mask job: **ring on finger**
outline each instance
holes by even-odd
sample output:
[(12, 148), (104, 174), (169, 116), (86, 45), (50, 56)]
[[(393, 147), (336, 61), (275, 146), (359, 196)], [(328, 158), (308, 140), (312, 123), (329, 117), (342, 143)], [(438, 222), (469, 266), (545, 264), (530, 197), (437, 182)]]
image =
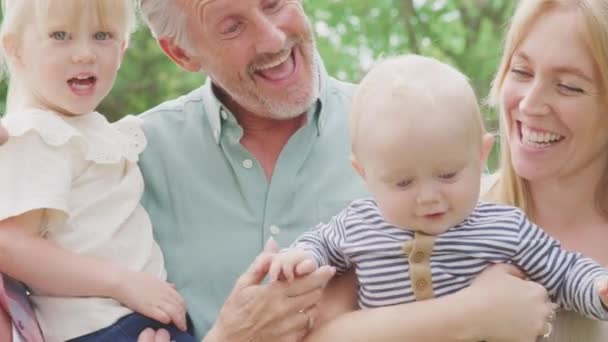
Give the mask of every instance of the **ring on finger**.
[(553, 324), (550, 322), (546, 322), (546, 332), (541, 336), (544, 338), (548, 338), (551, 334), (553, 330)]
[(313, 328), (314, 324), (314, 318), (308, 313), (304, 310), (300, 310), (299, 313), (306, 315), (307, 319), (307, 330), (311, 330)]

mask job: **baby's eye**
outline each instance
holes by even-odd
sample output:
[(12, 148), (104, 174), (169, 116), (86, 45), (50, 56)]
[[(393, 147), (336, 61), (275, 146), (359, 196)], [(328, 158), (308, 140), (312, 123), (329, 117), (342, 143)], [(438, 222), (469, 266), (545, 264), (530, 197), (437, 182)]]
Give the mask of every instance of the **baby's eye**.
[(396, 187), (401, 188), (407, 188), (412, 182), (412, 180), (408, 180), (410, 179), (406, 180), (401, 180), (396, 183)]
[(458, 172), (446, 172), (448, 173), (443, 173), (438, 176), (440, 179), (447, 180), (451, 180), (456, 177), (457, 173)]
[(112, 37), (111, 33), (107, 32), (103, 32), (99, 31), (101, 32), (96, 32), (94, 35), (94, 39), (97, 40), (107, 40), (112, 38)]
[(68, 33), (64, 31), (54, 31), (49, 34), (49, 36), (51, 39), (60, 40), (64, 40), (68, 39)]

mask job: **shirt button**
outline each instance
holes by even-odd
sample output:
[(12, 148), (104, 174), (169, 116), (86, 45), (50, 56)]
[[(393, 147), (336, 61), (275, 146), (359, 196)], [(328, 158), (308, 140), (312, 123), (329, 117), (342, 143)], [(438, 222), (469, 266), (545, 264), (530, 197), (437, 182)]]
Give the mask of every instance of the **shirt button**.
[(251, 169), (253, 165), (253, 161), (250, 159), (244, 159), (242, 163), (243, 167), (247, 169)]
[(425, 256), (424, 252), (418, 251), (413, 255), (412, 260), (415, 263), (420, 263), (424, 260)]
[(280, 234), (281, 228), (276, 225), (272, 225), (269, 227), (271, 234), (276, 235)]
[(427, 286), (428, 284), (426, 280), (422, 279), (416, 281), (415, 285), (416, 289), (420, 290), (424, 290)]

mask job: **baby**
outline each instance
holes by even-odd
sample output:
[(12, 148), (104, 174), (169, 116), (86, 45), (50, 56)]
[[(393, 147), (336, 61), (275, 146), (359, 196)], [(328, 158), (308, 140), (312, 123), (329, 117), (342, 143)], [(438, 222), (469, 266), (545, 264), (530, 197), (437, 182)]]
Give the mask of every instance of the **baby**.
[(365, 308), (392, 305), (447, 295), (468, 286), (483, 269), (495, 263), (511, 263), (520, 268), (533, 280), (545, 286), (552, 299), (563, 307), (597, 319), (608, 320), (608, 270), (580, 254), (564, 251), (558, 243), (533, 223), (517, 208), (478, 201), (482, 171), (493, 142), (492, 136), (485, 132), (474, 92), (463, 74), (449, 66), (429, 58), (411, 55), (386, 60), (372, 70), (364, 79), (354, 97), (350, 120), (352, 140), (353, 166), (366, 183), (373, 197), (354, 201), (327, 224), (322, 224), (297, 239), (292, 246), (275, 257), (270, 272), (271, 281), (282, 277), (291, 280), (302, 262), (313, 259), (317, 265), (332, 265), (341, 273), (353, 267), (359, 280), (359, 306)]

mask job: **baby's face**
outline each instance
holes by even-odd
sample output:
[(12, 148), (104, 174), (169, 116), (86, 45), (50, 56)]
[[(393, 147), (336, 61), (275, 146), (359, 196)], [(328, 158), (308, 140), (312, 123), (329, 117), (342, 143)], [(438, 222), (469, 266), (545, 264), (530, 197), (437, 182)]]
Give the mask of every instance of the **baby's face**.
[(375, 134), (361, 136), (362, 156), (356, 160), (364, 171), (364, 178), (380, 209), (387, 221), (401, 228), (423, 232), (429, 234), (439, 234), (460, 223), (472, 212), (478, 200), (483, 157), (482, 153), (480, 132), (458, 128), (454, 120), (440, 121), (428, 120), (414, 126), (402, 126), (397, 123), (374, 128)]

